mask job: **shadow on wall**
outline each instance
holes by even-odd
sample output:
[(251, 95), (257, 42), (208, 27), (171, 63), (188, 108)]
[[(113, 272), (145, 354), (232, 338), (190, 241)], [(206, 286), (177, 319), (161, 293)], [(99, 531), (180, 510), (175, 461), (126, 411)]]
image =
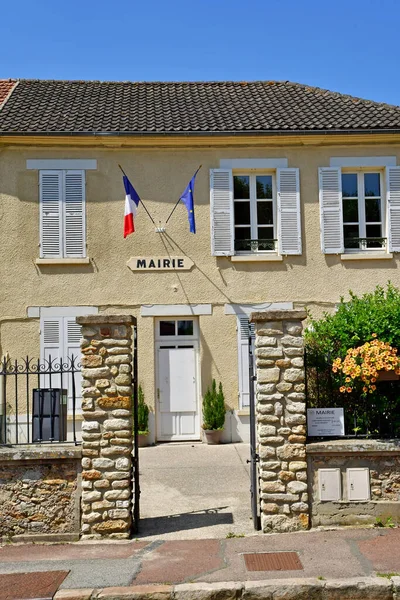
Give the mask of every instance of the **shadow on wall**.
[(159, 517), (143, 518), (140, 521), (140, 535), (164, 534), (179, 531), (208, 527), (216, 525), (224, 525), (233, 524), (233, 517), (232, 513), (219, 512), (228, 508), (227, 506), (204, 509), (203, 511), (196, 511)]

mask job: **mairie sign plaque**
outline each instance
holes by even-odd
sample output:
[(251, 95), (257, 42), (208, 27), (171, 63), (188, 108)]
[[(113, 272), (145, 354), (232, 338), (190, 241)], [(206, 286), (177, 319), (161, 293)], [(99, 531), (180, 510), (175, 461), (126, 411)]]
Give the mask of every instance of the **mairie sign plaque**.
[(186, 256), (147, 257), (144, 257), (131, 257), (127, 263), (127, 266), (133, 271), (189, 271), (194, 264), (192, 260)]
[(308, 436), (312, 437), (316, 436), (320, 437), (329, 436), (345, 436), (344, 423), (344, 412), (343, 408), (313, 408), (307, 410)]

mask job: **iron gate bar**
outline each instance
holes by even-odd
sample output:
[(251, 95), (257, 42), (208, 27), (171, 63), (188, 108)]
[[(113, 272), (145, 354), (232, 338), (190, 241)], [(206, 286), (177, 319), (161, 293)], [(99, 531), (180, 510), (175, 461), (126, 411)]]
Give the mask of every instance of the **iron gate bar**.
[(250, 462), (250, 475), (251, 485), (250, 489), (251, 495), (251, 506), (254, 529), (258, 531), (261, 529), (261, 518), (259, 514), (258, 503), (258, 467), (259, 457), (256, 446), (256, 426), (255, 403), (254, 385), (257, 377), (254, 374), (254, 360), (251, 331), (249, 322), (249, 391), (250, 413)]
[(137, 350), (138, 346), (137, 337), (137, 330), (136, 319), (133, 328), (133, 421), (134, 441), (133, 464), (134, 491), (133, 510), (133, 525), (132, 529), (133, 533), (137, 533), (139, 531), (140, 509), (140, 492), (139, 469), (139, 443), (138, 420), (138, 371)]

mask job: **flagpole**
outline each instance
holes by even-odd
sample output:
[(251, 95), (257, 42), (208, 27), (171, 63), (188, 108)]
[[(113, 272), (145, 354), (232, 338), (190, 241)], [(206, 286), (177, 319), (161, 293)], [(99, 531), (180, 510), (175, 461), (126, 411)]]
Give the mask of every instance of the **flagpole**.
[[(174, 212), (181, 199), (179, 198), (172, 210), (165, 223), (165, 225), (167, 224), (170, 218)], [(192, 178), (196, 176), (198, 172), (202, 167), (202, 165), (200, 165), (194, 174)]]
[[(156, 226), (154, 219), (151, 216), (144, 203), (142, 199), (140, 197), (140, 201), (144, 209), (148, 215), (154, 225)], [(119, 163), (118, 166), (122, 172), (124, 176), (128, 177), (127, 176), (125, 172)]]

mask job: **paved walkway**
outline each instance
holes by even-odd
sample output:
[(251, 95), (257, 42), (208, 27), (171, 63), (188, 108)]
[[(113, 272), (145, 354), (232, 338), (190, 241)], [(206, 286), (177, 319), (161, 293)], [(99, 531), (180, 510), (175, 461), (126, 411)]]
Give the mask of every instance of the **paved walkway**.
[(212, 446), (199, 443), (181, 443), (177, 444), (166, 444), (140, 449), (141, 520), (138, 538), (163, 540), (180, 539), (222, 538), (229, 534), (251, 535), (255, 533), (251, 517), (249, 465), (245, 462), (249, 458), (250, 450), (248, 444), (231, 444)]
[[(347, 578), (375, 578), (378, 583), (383, 580), (375, 574), (400, 573), (400, 529), (345, 529), (334, 531), (321, 531), (227, 539), (221, 539), (113, 542), (82, 542), (58, 545), (6, 545), (0, 548), (0, 600), (33, 597), (24, 595), (4, 595), (11, 573), (37, 573), (34, 580), (40, 581), (40, 577), (47, 578), (45, 584), (49, 586), (49, 573), (54, 575), (54, 579), (60, 589), (89, 589), (97, 598), (97, 590), (117, 586), (127, 586), (133, 593), (141, 585), (171, 584), (209, 582), (234, 582), (267, 581), (279, 578), (289, 584), (292, 579), (294, 584), (300, 578), (311, 578), (314, 583), (327, 580), (343, 580)], [(276, 552), (282, 551), (297, 552), (303, 569), (290, 571), (250, 571), (246, 568), (243, 553)], [(18, 594), (15, 581), (23, 582), (24, 576), (20, 575), (14, 580), (13, 589)], [(75, 599), (82, 596), (69, 596)]]

